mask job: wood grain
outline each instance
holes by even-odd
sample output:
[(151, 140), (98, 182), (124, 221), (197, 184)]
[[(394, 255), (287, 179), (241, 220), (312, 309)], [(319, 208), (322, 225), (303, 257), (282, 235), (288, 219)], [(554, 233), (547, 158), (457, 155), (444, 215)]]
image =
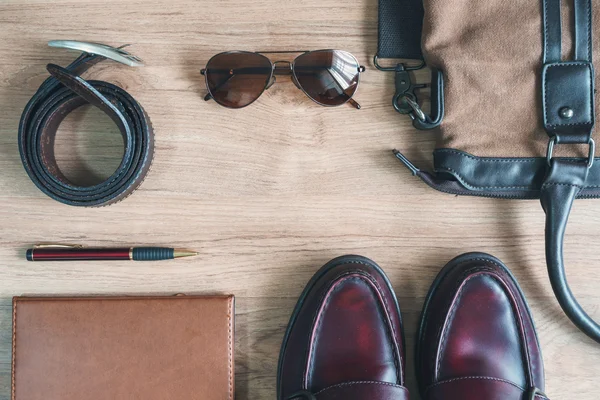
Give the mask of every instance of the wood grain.
[[(487, 251), (501, 258), (516, 274), (532, 306), (545, 356), (548, 395), (555, 399), (596, 399), (600, 347), (579, 333), (564, 317), (552, 294), (545, 271), (542, 210), (539, 203), (455, 197), (433, 191), (408, 173), (390, 152), (397, 147), (423, 168), (430, 168), (434, 134), (416, 131), (391, 106), (393, 75), (376, 71), (370, 62), (376, 48), (377, 0), (233, 1), (77, 0), (43, 1), (8, 0), (0, 4), (0, 212), (0, 400), (10, 398), (10, 297), (23, 294), (64, 294), (231, 293), (237, 295), (236, 354), (237, 399), (273, 399), (280, 340), (297, 297), (312, 274), (330, 258), (346, 253), (358, 253), (372, 258), (384, 268), (396, 288), (404, 315), (410, 358), (421, 305), (435, 274), (451, 258), (465, 251)], [(129, 91), (148, 111), (157, 134), (154, 165), (142, 187), (124, 202), (102, 209), (82, 209), (65, 206), (46, 197), (30, 182), (21, 164), (17, 147), (17, 127), (23, 107), (47, 75), (46, 63), (68, 64), (76, 54), (46, 47), (48, 39), (77, 39), (118, 45), (131, 42), (130, 51), (147, 61), (139, 70), (104, 61), (84, 76), (114, 82)], [(364, 109), (318, 107), (284, 77), (253, 105), (241, 110), (229, 110), (202, 99), (206, 91), (199, 70), (214, 53), (227, 50), (283, 50), (337, 48), (351, 51), (367, 68), (356, 97)], [(99, 112), (81, 109), (62, 125), (57, 145), (61, 166), (75, 179), (95, 174), (99, 179), (113, 170), (122, 152), (117, 131)], [(130, 263), (25, 263), (23, 250), (32, 243), (51, 241), (107, 246), (142, 244), (185, 247), (201, 251), (200, 258), (154, 264)], [(566, 255), (572, 287), (588, 312), (600, 320), (600, 253), (598, 249), (600, 201), (578, 201), (567, 231)], [(412, 364), (407, 364), (413, 398), (417, 398)]]

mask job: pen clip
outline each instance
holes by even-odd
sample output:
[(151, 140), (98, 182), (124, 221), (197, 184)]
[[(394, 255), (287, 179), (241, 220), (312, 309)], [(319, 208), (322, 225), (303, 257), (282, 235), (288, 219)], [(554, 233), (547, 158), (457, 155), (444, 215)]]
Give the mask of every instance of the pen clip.
[(81, 245), (63, 244), (37, 244), (33, 246), (34, 249), (45, 248), (82, 248), (85, 246)]

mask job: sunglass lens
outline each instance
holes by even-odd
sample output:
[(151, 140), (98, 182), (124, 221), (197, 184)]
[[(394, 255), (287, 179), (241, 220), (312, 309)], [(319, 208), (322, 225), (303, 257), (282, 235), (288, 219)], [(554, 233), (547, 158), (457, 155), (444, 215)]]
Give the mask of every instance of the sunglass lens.
[(297, 57), (294, 63), (294, 75), (299, 85), (306, 93), (310, 97), (319, 104), (330, 106), (336, 106), (346, 103), (354, 94), (358, 86), (359, 72), (360, 67), (355, 57), (348, 52), (336, 50), (324, 50), (306, 53)]
[(256, 100), (262, 93), (267, 85), (272, 73), (272, 65), (268, 58), (257, 53), (241, 52), (230, 52), (216, 55), (209, 60), (205, 73), (208, 90), (215, 101), (224, 106), (232, 108), (240, 108), (248, 105)]

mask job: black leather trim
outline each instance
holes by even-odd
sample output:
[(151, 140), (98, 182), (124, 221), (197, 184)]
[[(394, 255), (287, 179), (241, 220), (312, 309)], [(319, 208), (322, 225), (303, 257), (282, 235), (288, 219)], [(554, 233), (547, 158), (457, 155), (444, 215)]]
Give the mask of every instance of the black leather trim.
[[(542, 77), (543, 116), (545, 128), (549, 135), (556, 137), (557, 143), (588, 143), (595, 120), (594, 111), (594, 71), (591, 62), (585, 62), (575, 61), (573, 62), (563, 62), (546, 64), (543, 68)], [(560, 115), (562, 109), (569, 109), (574, 114), (569, 118), (565, 118)]]
[[(435, 149), (434, 154), (434, 174), (417, 168), (403, 156), (398, 158), (411, 170), (412, 174), (418, 177), (431, 187), (439, 191), (451, 194), (498, 198), (531, 199), (540, 199), (540, 192), (548, 166), (546, 158), (501, 158), (479, 157), (454, 149)], [(583, 188), (577, 195), (577, 198), (600, 198), (600, 158), (596, 158)], [(572, 158), (563, 160), (568, 163), (579, 163), (582, 159)]]
[[(561, 25), (561, 0), (544, 0), (542, 5), (543, 23), (544, 27), (543, 36), (544, 43), (543, 64), (561, 61), (562, 26)], [(574, 54), (574, 60), (583, 61), (592, 61), (592, 31), (590, 21), (592, 21), (592, 11), (590, 2), (587, 0), (578, 0), (573, 2), (575, 23)]]
[(543, 63), (545, 64), (549, 62), (557, 62), (561, 60), (561, 42), (562, 38), (561, 15), (561, 0), (544, 0), (542, 4), (543, 24)]
[(592, 13), (591, 4), (589, 0), (582, 1), (578, 0), (574, 2), (575, 26), (576, 27), (575, 34), (575, 39), (574, 60), (581, 60), (592, 61), (592, 29), (591, 22), (593, 18)]
[[(548, 167), (546, 158), (500, 158), (478, 157), (462, 151), (451, 149), (436, 149), (434, 153), (434, 169), (439, 174), (450, 174), (467, 188), (474, 191), (483, 190), (495, 190), (500, 191), (518, 189), (524, 190), (531, 189), (540, 190)], [(595, 158), (596, 161), (590, 170), (588, 178), (584, 186), (586, 188), (600, 188), (600, 158)], [(566, 161), (577, 162), (582, 159), (572, 158)]]

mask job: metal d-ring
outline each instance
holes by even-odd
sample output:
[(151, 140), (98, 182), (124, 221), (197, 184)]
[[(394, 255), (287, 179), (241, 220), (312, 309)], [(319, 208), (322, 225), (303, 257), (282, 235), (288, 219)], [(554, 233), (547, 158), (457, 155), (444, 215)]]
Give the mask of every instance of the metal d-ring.
[[(378, 61), (379, 59), (378, 55), (374, 55), (373, 62), (376, 68), (381, 71), (392, 71), (390, 72), (396, 71), (396, 66), (392, 67), (384, 67), (380, 65)], [(425, 65), (425, 61), (421, 60), (419, 64), (413, 65), (404, 66), (404, 70), (410, 71), (422, 69)]]
[(396, 93), (392, 100), (392, 105), (396, 111), (402, 114), (408, 114), (414, 110), (408, 102), (408, 100), (416, 101), (414, 94), (410, 93)]
[[(410, 114), (411, 118), (417, 117), (421, 121), (426, 121), (426, 116), (418, 104), (415, 97), (413, 93), (397, 93), (394, 97), (392, 101), (393, 106), (396, 111), (402, 114)], [(413, 113), (415, 114), (413, 117)]]
[[(416, 101), (407, 96), (405, 100), (412, 110), (416, 116), (421, 122), (426, 121), (426, 116)], [(410, 116), (413, 117), (413, 115), (411, 112)]]
[[(546, 159), (549, 166), (553, 163), (551, 163), (555, 146), (559, 144), (559, 140), (558, 140), (557, 136), (552, 136), (548, 143)], [(590, 136), (588, 143), (588, 151), (587, 168), (590, 169), (594, 163), (595, 149), (595, 144), (594, 140)]]

